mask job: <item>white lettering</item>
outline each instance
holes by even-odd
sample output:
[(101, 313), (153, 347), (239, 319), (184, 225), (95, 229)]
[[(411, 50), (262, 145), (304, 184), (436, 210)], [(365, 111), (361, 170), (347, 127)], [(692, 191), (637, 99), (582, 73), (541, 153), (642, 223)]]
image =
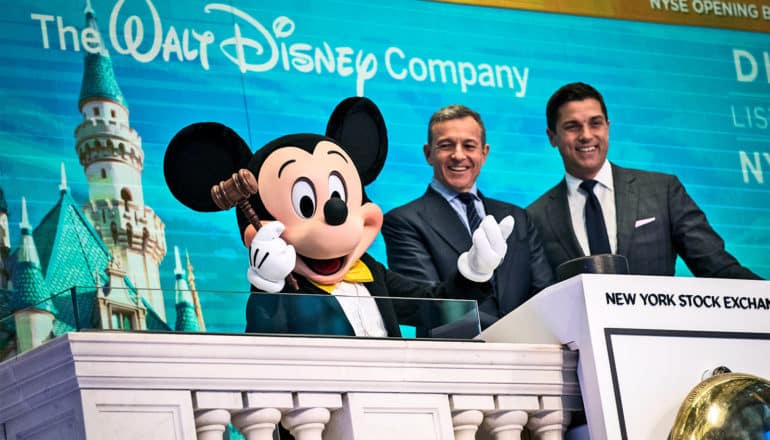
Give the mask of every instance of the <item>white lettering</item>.
[(405, 54), (400, 48), (396, 47), (389, 47), (385, 53), (385, 63), (386, 69), (391, 77), (398, 80), (402, 80), (407, 77), (407, 73), (406, 69), (402, 69), (398, 72), (394, 71), (393, 66), (391, 59), (394, 54), (401, 60), (405, 60)]
[(353, 69), (351, 65), (353, 60), (350, 55), (354, 53), (353, 49), (349, 47), (339, 47), (336, 49), (337, 55), (337, 60), (338, 72), (340, 76), (345, 77), (349, 76), (353, 73)]
[(63, 23), (62, 17), (57, 17), (57, 27), (60, 46), (60, 50), (67, 50), (66, 41), (66, 37), (69, 36), (72, 40), (74, 51), (80, 51), (79, 45), (78, 34), (77, 29), (73, 26), (64, 26)]
[[(758, 71), (757, 63), (753, 55), (747, 51), (739, 49), (733, 49), (733, 56), (737, 81), (742, 82), (751, 82), (756, 79)], [(743, 69), (741, 59), (744, 59), (748, 61), (750, 66), (750, 70), (747, 74)]]
[(385, 52), (385, 62), (386, 70), (391, 77), (397, 80), (411, 79), (418, 82), (422, 82), (428, 80), (432, 83), (451, 84), (459, 85), (460, 91), (466, 94), (473, 86), (480, 87), (503, 88), (516, 90), (515, 96), (520, 98), (526, 95), (529, 70), (528, 66), (520, 70), (517, 66), (497, 65), (493, 66), (487, 63), (475, 64), (468, 61), (458, 61), (438, 59), (424, 59), (417, 57), (408, 58), (406, 69), (402, 67), (403, 61), (407, 60), (406, 54), (399, 47), (389, 47)]
[[(753, 163), (745, 151), (740, 151), (739, 154), (744, 183), (749, 184), (749, 177), (748, 173), (750, 170), (757, 183), (762, 184), (764, 183), (762, 165), (759, 152), (753, 152), (754, 159)], [(764, 158), (770, 162), (770, 156), (766, 152)]]
[(125, 0), (118, 0), (114, 6), (110, 18), (109, 26), (110, 28), (110, 36), (112, 45), (119, 54), (129, 54), (138, 61), (143, 63), (147, 63), (153, 60), (161, 50), (162, 38), (162, 28), (160, 19), (156, 10), (150, 0), (146, 0), (153, 21), (154, 37), (152, 44), (149, 50), (142, 54), (138, 50), (144, 39), (144, 27), (143, 23), (139, 17), (134, 15), (129, 17), (124, 24), (123, 31), (123, 38), (127, 46), (123, 47), (118, 40), (117, 22), (120, 11)]
[[(376, 77), (379, 58), (373, 53), (345, 45), (335, 46), (326, 41), (316, 44), (299, 41), (291, 42), (296, 27), (294, 21), (284, 15), (275, 18), (270, 29), (247, 13), (229, 4), (219, 3), (206, 4), (203, 9), (205, 13), (219, 12), (231, 15), (232, 33), (224, 38), (215, 38), (214, 33), (164, 24), (152, 0), (145, 0), (146, 12), (140, 15), (128, 15), (123, 8), (126, 0), (115, 0), (109, 19), (109, 43), (116, 54), (129, 56), (141, 63), (149, 63), (159, 58), (165, 62), (186, 62), (198, 59), (202, 68), (209, 71), (209, 46), (216, 41), (223, 56), (239, 69), (241, 73), (269, 71), (280, 65), (285, 72), (294, 71), (302, 73), (335, 74), (342, 78), (354, 77), (357, 95), (364, 96), (366, 82)], [(525, 97), (527, 90), (529, 68), (511, 65), (415, 56), (409, 57), (400, 47), (387, 47), (384, 55), (385, 69), (394, 80), (406, 80), (454, 85), (464, 94), (478, 87), (508, 89), (517, 97)], [(58, 37), (60, 50), (79, 51), (81, 44), (88, 53), (106, 52), (105, 41), (95, 26), (87, 26), (78, 34), (78, 27), (65, 25), (61, 16), (32, 13), (29, 18), (39, 23), (42, 47), (50, 49), (52, 39)], [(54, 22), (57, 30), (53, 37), (48, 24)]]
[[(247, 54), (246, 49), (251, 49), (250, 55), (263, 56), (266, 52), (265, 47), (257, 41), (249, 38), (242, 37), (241, 29), (238, 23), (234, 23), (233, 28), (233, 37), (222, 40), (220, 44), (220, 48), (227, 58), (239, 67), (241, 73), (252, 72), (262, 72), (270, 70), (276, 65), (279, 55), (276, 42), (262, 24), (246, 13), (232, 6), (223, 4), (209, 4), (204, 9), (207, 13), (213, 11), (220, 11), (230, 13), (243, 20), (259, 33), (264, 38), (268, 45), (269, 49), (269, 58), (265, 61), (261, 63), (252, 63), (246, 58)], [(233, 47), (234, 54), (227, 50)]]
[(83, 47), (88, 53), (95, 54), (101, 52), (103, 48), (100, 34), (97, 30), (90, 27), (82, 29), (81, 36)]
[(519, 72), (516, 66), (513, 66), (513, 72), (518, 82), (519, 86), (519, 92), (517, 92), (515, 96), (520, 98), (525, 96), (527, 87), (528, 75), (529, 71), (528, 67), (524, 67), (523, 77)]
[(38, 20), (40, 23), (42, 43), (44, 49), (50, 49), (47, 26), (47, 23), (55, 20), (54, 16), (50, 15), (46, 15), (33, 13), (29, 16), (33, 20)]
[(356, 58), (356, 69), (357, 73), (356, 84), (357, 96), (364, 96), (364, 83), (375, 76), (377, 69), (377, 60), (374, 54), (369, 53), (364, 56), (360, 50)]

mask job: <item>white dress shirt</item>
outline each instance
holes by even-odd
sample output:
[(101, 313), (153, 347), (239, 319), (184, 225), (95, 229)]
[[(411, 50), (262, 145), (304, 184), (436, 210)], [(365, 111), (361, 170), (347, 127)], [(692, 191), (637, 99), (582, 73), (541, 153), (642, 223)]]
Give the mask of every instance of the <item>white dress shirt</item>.
[(341, 281), (332, 292), (336, 298), (352, 327), (356, 336), (364, 336), (383, 337), (387, 336), (387, 331), (381, 314), (374, 299), (366, 287), (360, 283), (352, 283)]
[[(600, 203), (612, 253), (617, 253), (617, 229), (615, 196), (611, 164), (606, 160), (599, 172), (594, 178), (598, 183), (594, 188), (594, 192)], [(585, 206), (588, 195), (578, 187), (583, 181), (566, 172), (565, 178), (567, 186), (567, 196), (573, 229), (585, 256), (590, 255), (590, 251), (585, 223)]]
[[(458, 197), (459, 193), (452, 189), (448, 188), (436, 179), (434, 177), (430, 184), (430, 186), (444, 198), (449, 203), (465, 226), (470, 235), (471, 232), (467, 216), (466, 205)], [(474, 205), (479, 215), (480, 219), (484, 219), (486, 213), (482, 202), (478, 195), (476, 184), (474, 184), (469, 192), (474, 195)]]

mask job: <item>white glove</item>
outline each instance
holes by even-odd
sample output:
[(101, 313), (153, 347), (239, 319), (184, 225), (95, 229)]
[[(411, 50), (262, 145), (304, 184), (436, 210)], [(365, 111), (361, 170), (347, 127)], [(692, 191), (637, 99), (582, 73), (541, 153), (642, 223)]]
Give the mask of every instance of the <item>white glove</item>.
[(459, 272), (467, 279), (477, 282), (487, 282), (492, 276), (494, 271), (502, 261), (507, 251), (506, 241), (513, 229), (515, 221), (511, 215), (507, 216), (498, 224), (491, 215), (487, 215), (473, 234), (472, 239), (473, 244), (470, 249), (459, 256), (457, 264)]
[(250, 266), (247, 272), (248, 279), (253, 286), (262, 291), (272, 293), (281, 291), (284, 286), (286, 276), (292, 272), (295, 266), (296, 254), (294, 247), (286, 243), (280, 236), (285, 228), (281, 222), (273, 221), (261, 227), (257, 232), (250, 245)]

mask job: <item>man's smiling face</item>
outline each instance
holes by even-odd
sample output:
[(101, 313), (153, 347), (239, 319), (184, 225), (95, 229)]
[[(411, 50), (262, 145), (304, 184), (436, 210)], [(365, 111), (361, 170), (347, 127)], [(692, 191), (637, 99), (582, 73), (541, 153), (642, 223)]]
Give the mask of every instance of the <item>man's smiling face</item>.
[(602, 111), (600, 103), (595, 99), (589, 98), (584, 100), (567, 102), (560, 107), (554, 131), (546, 129), (551, 145), (558, 148), (566, 170), (569, 174), (580, 179), (593, 179), (597, 174), (606, 160), (609, 138), (609, 122)]
[(471, 116), (460, 118), (450, 119), (432, 124), (432, 143), (424, 145), (424, 153), (427, 161), (434, 168), (434, 177), (444, 185), (458, 192), (466, 192), (472, 188), (488, 155), (489, 146), (483, 143), (481, 127)]

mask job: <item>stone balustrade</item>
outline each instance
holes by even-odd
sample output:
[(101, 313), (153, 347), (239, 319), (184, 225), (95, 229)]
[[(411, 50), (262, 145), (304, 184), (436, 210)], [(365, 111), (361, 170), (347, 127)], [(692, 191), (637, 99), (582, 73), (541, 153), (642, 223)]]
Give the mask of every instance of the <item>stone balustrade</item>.
[(248, 440), (272, 440), (278, 422), (298, 440), (400, 439), (517, 440), (525, 429), (535, 440), (561, 439), (572, 411), (582, 408), (576, 376), (576, 354), (559, 346), (473, 342), (189, 334), (164, 334), (105, 332), (70, 333), (0, 365), (0, 440), (28, 438), (87, 439), (132, 439), (139, 438), (221, 440), (230, 423)]

